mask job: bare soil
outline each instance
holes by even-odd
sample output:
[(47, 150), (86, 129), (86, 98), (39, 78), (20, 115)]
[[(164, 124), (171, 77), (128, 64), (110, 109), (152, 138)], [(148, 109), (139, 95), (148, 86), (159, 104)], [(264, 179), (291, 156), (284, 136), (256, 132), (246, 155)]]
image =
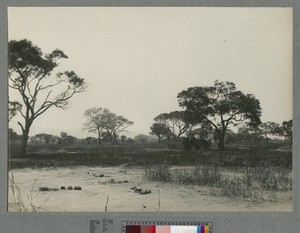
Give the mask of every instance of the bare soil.
[[(129, 168), (121, 166), (115, 167), (84, 167), (48, 169), (17, 169), (11, 171), (14, 176), (15, 182), (21, 193), (24, 205), (29, 208), (25, 211), (32, 211), (31, 205), (35, 207), (37, 211), (62, 212), (104, 212), (107, 205), (107, 212), (129, 212), (133, 211), (140, 212), (173, 211), (283, 211), (292, 211), (292, 191), (277, 192), (273, 194), (274, 198), (261, 201), (253, 201), (229, 198), (211, 195), (211, 188), (207, 187), (189, 186), (185, 186), (168, 183), (150, 182), (143, 178), (144, 171), (143, 168)], [(12, 212), (19, 211), (14, 200), (11, 188), (9, 188), (9, 200), (8, 211)], [(151, 190), (150, 194), (142, 195), (130, 189), (136, 186)], [(60, 186), (80, 186), (83, 190), (60, 190)], [(39, 191), (39, 187), (58, 188), (58, 191)], [(100, 173), (105, 176), (99, 177)]]

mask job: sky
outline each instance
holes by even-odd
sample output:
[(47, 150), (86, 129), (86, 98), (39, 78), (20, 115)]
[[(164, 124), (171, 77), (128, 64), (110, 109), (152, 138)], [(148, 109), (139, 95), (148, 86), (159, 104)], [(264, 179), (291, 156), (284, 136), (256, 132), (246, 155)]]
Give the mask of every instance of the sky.
[[(292, 118), (292, 8), (220, 8), (136, 7), (127, 8), (91, 7), (8, 7), (8, 22), (9, 40), (27, 39), (47, 53), (60, 48), (69, 58), (60, 62), (59, 70), (73, 70), (88, 83), (87, 91), (73, 97), (67, 110), (52, 108), (35, 120), (30, 131), (30, 136), (40, 133), (50, 133), (58, 136), (61, 131), (80, 138), (93, 135), (83, 130), (84, 111), (97, 106), (105, 108), (134, 122), (134, 125), (128, 128), (128, 135), (132, 137), (138, 134), (148, 134), (154, 118), (161, 113), (179, 110), (177, 94), (181, 91), (194, 86), (212, 86), (215, 80), (235, 82), (237, 90), (254, 95), (260, 102), (262, 109), (262, 122), (269, 121), (281, 122)], [(19, 115), (10, 121), (10, 127), (20, 133), (17, 121), (23, 122)], [(19, 94), (9, 89), (9, 100), (19, 100)]]

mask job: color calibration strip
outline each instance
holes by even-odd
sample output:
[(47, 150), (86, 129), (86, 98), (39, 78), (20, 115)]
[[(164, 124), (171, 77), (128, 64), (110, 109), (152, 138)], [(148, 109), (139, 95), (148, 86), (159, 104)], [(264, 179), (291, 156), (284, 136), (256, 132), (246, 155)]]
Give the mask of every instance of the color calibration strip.
[(141, 222), (129, 223), (123, 222), (123, 233), (212, 233), (212, 224), (210, 223), (155, 223), (147, 223)]

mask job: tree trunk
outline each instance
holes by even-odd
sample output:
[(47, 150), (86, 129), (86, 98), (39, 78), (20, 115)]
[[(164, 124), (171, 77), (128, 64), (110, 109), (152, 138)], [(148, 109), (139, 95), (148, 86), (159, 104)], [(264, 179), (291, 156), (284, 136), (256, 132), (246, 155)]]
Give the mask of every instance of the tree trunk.
[(27, 150), (27, 146), (29, 135), (30, 128), (34, 119), (33, 118), (29, 119), (27, 118), (25, 121), (25, 125), (24, 128), (20, 122), (17, 123), (20, 125), (20, 126), (22, 130), (22, 140), (21, 155), (19, 155), (23, 157), (26, 156)]
[(221, 133), (220, 131), (219, 134), (219, 141), (218, 146), (221, 151), (225, 150), (225, 139), (226, 129), (222, 129)]
[(267, 143), (271, 142), (270, 141), (270, 140), (267, 136), (266, 134), (264, 135)]
[(159, 134), (158, 136), (158, 143), (162, 142), (161, 141), (161, 138)]
[(26, 154), (27, 150), (28, 137), (29, 133), (29, 128), (27, 129), (21, 131), (23, 131), (22, 140), (21, 155), (23, 158)]
[(220, 139), (219, 144), (218, 146), (221, 151), (225, 150), (224, 141), (224, 139)]
[(101, 145), (101, 138), (99, 133), (98, 136), (98, 144)]
[(117, 144), (117, 134), (116, 133), (112, 133), (111, 136), (111, 143), (112, 145)]
[(171, 149), (171, 139), (169, 135), (168, 138), (168, 148)]

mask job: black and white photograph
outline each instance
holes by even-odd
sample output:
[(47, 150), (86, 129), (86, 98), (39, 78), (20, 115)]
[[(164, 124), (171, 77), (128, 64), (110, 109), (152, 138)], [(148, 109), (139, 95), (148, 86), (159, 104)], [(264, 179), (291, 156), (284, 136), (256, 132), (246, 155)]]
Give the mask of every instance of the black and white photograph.
[(293, 8), (267, 7), (105, 7), (8, 7), (8, 146), (9, 150), (8, 193), (8, 212), (224, 212), (293, 212), (293, 207), (293, 48)]

